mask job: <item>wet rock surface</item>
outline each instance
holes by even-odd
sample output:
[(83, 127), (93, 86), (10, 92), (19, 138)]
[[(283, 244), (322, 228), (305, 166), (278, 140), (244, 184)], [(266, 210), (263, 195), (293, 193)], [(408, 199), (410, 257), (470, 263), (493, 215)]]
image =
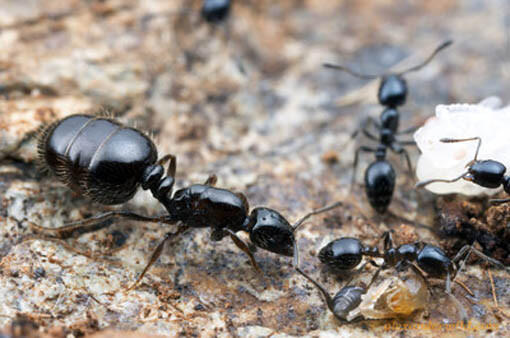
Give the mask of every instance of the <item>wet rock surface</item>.
[[(364, 138), (349, 143), (349, 135), (366, 115), (377, 116), (382, 109), (375, 100), (379, 81), (364, 81), (320, 67), (323, 62), (338, 62), (370, 74), (405, 68), (423, 59), (439, 42), (451, 37), (456, 43), (421, 71), (407, 75), (410, 92), (406, 105), (402, 109), (402, 128), (420, 124), (433, 113), (436, 103), (475, 102), (494, 94), (508, 101), (508, 16), (510, 4), (503, 0), (489, 2), (452, 0), (437, 2), (395, 4), (387, 1), (236, 1), (232, 10), (227, 41), (223, 26), (212, 28), (200, 21), (198, 1), (11, 1), (0, 9), (0, 223), (0, 327), (50, 336), (100, 334), (107, 328), (153, 335), (218, 336), (350, 335), (398, 335), (421, 336), (431, 331), (395, 329), (386, 331), (388, 321), (360, 322), (341, 326), (329, 312), (316, 289), (293, 271), (290, 259), (259, 250), (254, 254), (264, 274), (258, 274), (231, 241), (211, 242), (208, 228), (188, 232), (172, 243), (136, 289), (126, 292), (169, 227), (163, 225), (118, 221), (108, 228), (66, 242), (74, 248), (85, 252), (113, 252), (100, 261), (75, 254), (58, 243), (37, 240), (19, 241), (33, 232), (26, 220), (49, 228), (118, 208), (149, 215), (163, 214), (163, 208), (148, 194), (140, 191), (131, 202), (115, 208), (93, 204), (72, 192), (53, 177), (41, 175), (36, 168), (36, 146), (32, 134), (42, 125), (76, 112), (107, 111), (154, 136), (160, 156), (171, 152), (178, 157), (177, 186), (204, 181), (211, 172), (219, 175), (217, 186), (245, 192), (252, 207), (264, 205), (278, 210), (292, 222), (310, 210), (342, 199), (344, 206), (307, 222), (297, 234), (303, 268), (335, 294), (348, 277), (323, 270), (315, 254), (331, 239), (350, 235), (376, 246), (384, 230), (395, 229), (395, 244), (422, 240), (444, 247), (451, 256), (470, 238), (465, 232), (474, 229), (498, 238), (500, 246), (481, 241), (481, 248), (508, 264), (508, 249), (500, 239), (508, 237), (508, 206), (487, 209), (487, 202), (457, 198), (436, 201), (430, 193), (417, 193), (398, 156), (389, 156), (398, 173), (396, 193), (390, 208), (392, 213), (442, 231), (432, 231), (396, 217), (376, 215), (370, 208), (361, 185), (348, 192), (355, 145), (372, 143)], [(510, 317), (510, 278), (503, 271), (491, 270), (499, 307), (494, 304), (490, 279), (483, 264), (473, 264), (458, 276), (474, 294), (474, 298), (458, 285), (452, 289), (474, 323), (495, 325), (490, 330), (472, 331), (460, 328), (457, 334), (507, 336)], [(400, 323), (457, 323), (459, 313), (444, 293), (444, 281), (434, 279), (428, 309), (415, 313)], [(372, 157), (361, 158), (358, 181)], [(369, 280), (373, 267), (359, 278)], [(432, 334), (449, 334), (445, 328)]]

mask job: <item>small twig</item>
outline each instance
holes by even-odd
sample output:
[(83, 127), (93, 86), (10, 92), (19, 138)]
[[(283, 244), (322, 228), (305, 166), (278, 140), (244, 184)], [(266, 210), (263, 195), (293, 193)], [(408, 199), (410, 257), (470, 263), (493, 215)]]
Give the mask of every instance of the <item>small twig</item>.
[(473, 297), (475, 297), (474, 293), (462, 282), (458, 280), (456, 280), (454, 281), (466, 290), (466, 292), (467, 292)]
[(495, 290), (495, 286), (492, 274), (490, 268), (489, 268), (486, 270), (489, 277), (489, 279), (491, 284), (492, 294), (495, 305), (496, 308), (500, 308), (499, 307), (497, 299), (497, 296)]

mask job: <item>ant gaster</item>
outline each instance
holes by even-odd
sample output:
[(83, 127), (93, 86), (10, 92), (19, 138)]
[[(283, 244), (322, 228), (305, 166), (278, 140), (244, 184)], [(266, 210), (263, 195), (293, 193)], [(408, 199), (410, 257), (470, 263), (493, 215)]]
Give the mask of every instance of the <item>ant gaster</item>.
[[(80, 221), (55, 229), (49, 229), (34, 225), (39, 231), (49, 233), (58, 238), (63, 239), (106, 227), (112, 224), (104, 221), (117, 217), (138, 221), (172, 224), (179, 223), (177, 231), (167, 233), (152, 255), (147, 265), (133, 286), (141, 280), (148, 269), (159, 257), (166, 242), (190, 228), (212, 227), (211, 239), (216, 242), (228, 235), (237, 246), (248, 255), (254, 268), (259, 269), (251, 251), (246, 243), (237, 236), (236, 232), (243, 231), (248, 233), (251, 241), (255, 246), (280, 255), (291, 256), (297, 261), (297, 253), (294, 232), (310, 216), (330, 210), (342, 204), (338, 203), (310, 212), (292, 226), (277, 210), (261, 207), (255, 208), (249, 213), (248, 202), (244, 194), (213, 187), (216, 181), (216, 175), (211, 175), (204, 184), (195, 184), (172, 193), (175, 180), (176, 158), (172, 155), (166, 155), (157, 162), (157, 150), (152, 141), (140, 131), (124, 126), (110, 118), (87, 115), (73, 115), (54, 123), (44, 129), (39, 140), (38, 149), (41, 162), (63, 182), (76, 191), (97, 202), (104, 204), (121, 204), (131, 199), (140, 185), (145, 190), (150, 190), (152, 194), (168, 211), (168, 215), (157, 217), (148, 217), (125, 211), (113, 211)], [(169, 162), (166, 174), (163, 165)]]
[[(357, 238), (345, 237), (334, 240), (321, 249), (318, 256), (321, 262), (333, 270), (343, 271), (351, 270), (358, 266), (364, 256), (384, 259), (383, 263), (379, 265), (372, 260), (367, 261), (378, 268), (370, 282), (370, 286), (377, 277), (382, 269), (394, 267), (398, 270), (409, 267), (426, 281), (428, 281), (422, 271), (429, 277), (446, 279), (446, 286), (445, 291), (459, 308), (463, 321), (468, 317), (463, 306), (453, 295), (451, 291), (451, 283), (472, 252), (484, 260), (498, 267), (510, 272), (510, 268), (506, 267), (500, 262), (482, 253), (471, 245), (464, 245), (453, 259), (448, 258), (444, 252), (437, 246), (421, 242), (410, 244), (404, 244), (394, 248), (390, 231), (383, 233), (384, 251), (380, 252), (377, 247), (365, 246)], [(456, 264), (462, 257), (466, 257), (460, 266)]]
[[(458, 139), (444, 138), (440, 139), (441, 142), (446, 143), (453, 143), (469, 141), (478, 141), (477, 147), (475, 152), (474, 159), (466, 165), (467, 171), (455, 178), (451, 179), (433, 179), (421, 181), (416, 184), (416, 188), (422, 188), (429, 184), (440, 182), (451, 183), (463, 179), (483, 187), (492, 189), (502, 187), (507, 194), (510, 194), (510, 175), (505, 175), (506, 169), (505, 165), (500, 162), (493, 160), (477, 160), (482, 141), (480, 137), (473, 137), (471, 138)], [(510, 198), (504, 199), (492, 199), (490, 203), (502, 203), (509, 202)]]
[(219, 23), (225, 20), (228, 16), (230, 11), (231, 5), (231, 0), (204, 0), (202, 6), (201, 11), (201, 15), (203, 19), (209, 23), (214, 24)]
[[(361, 146), (356, 150), (353, 165), (351, 188), (355, 181), (355, 176), (360, 152), (368, 152), (375, 153), (375, 159), (365, 171), (365, 191), (370, 204), (379, 213), (385, 213), (389, 207), (395, 187), (396, 175), (392, 165), (386, 159), (386, 148), (405, 157), (409, 172), (412, 176), (412, 165), (408, 154), (404, 146), (416, 144), (412, 141), (397, 141), (396, 134), (408, 134), (414, 131), (415, 127), (398, 132), (399, 122), (399, 114), (397, 107), (405, 103), (408, 91), (408, 87), (403, 75), (407, 73), (419, 70), (425, 66), (443, 49), (451, 45), (453, 41), (449, 40), (439, 45), (427, 59), (420, 64), (398, 73), (382, 75), (368, 75), (359, 73), (344, 66), (328, 63), (324, 64), (325, 67), (344, 71), (356, 77), (363, 79), (372, 79), (381, 78), (378, 94), (379, 103), (386, 108), (381, 113), (379, 123), (370, 117), (365, 120), (361, 127), (352, 134), (353, 139), (360, 130), (369, 138), (379, 143), (376, 148)], [(379, 137), (372, 134), (367, 128), (370, 122), (379, 130)]]

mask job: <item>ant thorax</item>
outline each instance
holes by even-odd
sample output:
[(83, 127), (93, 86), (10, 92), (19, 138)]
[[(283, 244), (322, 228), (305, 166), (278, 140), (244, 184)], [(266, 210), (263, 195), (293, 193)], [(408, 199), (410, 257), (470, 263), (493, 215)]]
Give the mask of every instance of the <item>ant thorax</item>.
[[(510, 167), (510, 150), (507, 143), (508, 135), (505, 127), (510, 121), (510, 106), (502, 107), (501, 100), (496, 97), (490, 97), (477, 104), (463, 104), (441, 105), (437, 106), (435, 116), (430, 118), (413, 136), (421, 153), (417, 163), (416, 174), (419, 181), (426, 181), (439, 178), (446, 180), (455, 178), (467, 171), (467, 166), (472, 164), (477, 147), (477, 141), (466, 142), (446, 143), (440, 139), (462, 139), (479, 137), (482, 141), (477, 158), (479, 161), (490, 160), (498, 161), (506, 167)], [(466, 195), (492, 195), (501, 191), (501, 187), (490, 189), (476, 183), (469, 176), (451, 183), (434, 182), (424, 186), (430, 191), (437, 194), (445, 194), (458, 193)]]

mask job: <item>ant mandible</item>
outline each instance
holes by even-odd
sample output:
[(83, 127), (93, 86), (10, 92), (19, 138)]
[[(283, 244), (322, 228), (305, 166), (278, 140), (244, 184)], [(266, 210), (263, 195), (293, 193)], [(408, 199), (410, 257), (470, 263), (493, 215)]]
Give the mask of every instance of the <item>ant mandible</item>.
[[(176, 156), (166, 155), (157, 162), (157, 151), (153, 142), (139, 130), (127, 127), (110, 118), (79, 114), (70, 116), (54, 123), (45, 128), (39, 137), (38, 148), (40, 163), (48, 170), (53, 172), (58, 179), (77, 192), (92, 200), (102, 204), (118, 204), (126, 202), (132, 198), (140, 185), (145, 190), (150, 190), (152, 194), (168, 211), (168, 215), (157, 217), (148, 217), (125, 211), (112, 211), (54, 229), (33, 225), (38, 231), (63, 239), (104, 228), (112, 224), (104, 221), (117, 217), (137, 221), (154, 222), (168, 224), (179, 224), (177, 231), (167, 233), (152, 255), (148, 263), (139, 277), (130, 289), (137, 285), (151, 265), (155, 262), (160, 255), (166, 242), (190, 228), (212, 227), (211, 240), (218, 241), (229, 235), (235, 245), (248, 255), (253, 266), (259, 270), (253, 255), (247, 244), (235, 234), (240, 231), (248, 232), (251, 241), (255, 246), (280, 255), (294, 256), (294, 264), (297, 264), (297, 253), (294, 232), (307, 218), (340, 206), (340, 202), (312, 211), (292, 225), (278, 211), (260, 206), (249, 213), (248, 202), (244, 194), (214, 187), (217, 179), (215, 175), (211, 175), (203, 184), (194, 184), (171, 193), (175, 182)], [(166, 174), (163, 165), (169, 162)]]
[[(467, 171), (455, 178), (451, 179), (432, 179), (421, 181), (416, 184), (416, 188), (422, 188), (429, 184), (439, 182), (450, 183), (455, 182), (461, 179), (472, 182), (480, 186), (493, 189), (503, 186), (504, 191), (508, 194), (510, 194), (510, 175), (505, 175), (506, 171), (506, 166), (501, 162), (493, 160), (478, 160), (478, 155), (482, 140), (480, 137), (474, 137), (470, 138), (458, 139), (444, 138), (440, 139), (440, 142), (447, 143), (453, 143), (469, 141), (478, 141), (475, 153), (473, 160), (467, 163)], [(489, 201), (492, 203), (502, 203), (509, 202), (510, 198), (504, 199), (493, 199)]]
[[(451, 291), (451, 282), (455, 280), (456, 276), (469, 257), (471, 253), (475, 253), (480, 258), (510, 273), (510, 267), (505, 267), (501, 262), (482, 253), (471, 245), (464, 245), (452, 260), (439, 247), (422, 242), (418, 242), (411, 244), (404, 244), (394, 248), (391, 231), (383, 233), (384, 251), (380, 252), (377, 247), (364, 246), (358, 238), (345, 237), (334, 240), (321, 249), (318, 256), (321, 262), (333, 270), (346, 272), (358, 266), (364, 256), (384, 259), (380, 266), (371, 259), (367, 262), (378, 267), (369, 285), (371, 285), (378, 276), (381, 270), (393, 267), (399, 270), (409, 267), (422, 278), (428, 285), (427, 278), (422, 272), (426, 273), (428, 277), (439, 278), (445, 278), (446, 282), (445, 291), (457, 306), (464, 321), (467, 317), (466, 311), (462, 305), (454, 296)], [(457, 266), (457, 262), (463, 257), (465, 257), (461, 264)]]
[[(391, 164), (386, 159), (386, 150), (389, 149), (405, 158), (410, 175), (412, 175), (412, 167), (409, 155), (403, 146), (414, 145), (414, 141), (398, 141), (396, 135), (408, 134), (414, 131), (416, 127), (411, 128), (398, 132), (400, 115), (397, 107), (405, 103), (408, 91), (408, 87), (403, 75), (407, 73), (417, 71), (425, 66), (442, 50), (451, 45), (454, 41), (448, 40), (439, 45), (426, 60), (419, 64), (401, 72), (382, 75), (368, 75), (359, 73), (341, 65), (325, 63), (323, 67), (344, 71), (356, 77), (363, 79), (372, 79), (381, 78), (378, 93), (378, 99), (380, 104), (385, 107), (380, 116), (380, 122), (375, 121), (372, 117), (368, 117), (362, 124), (350, 137), (354, 138), (360, 131), (370, 139), (379, 143), (376, 148), (361, 146), (356, 149), (353, 165), (353, 173), (351, 183), (351, 187), (353, 186), (359, 158), (360, 152), (370, 152), (375, 154), (375, 161), (371, 163), (364, 173), (365, 191), (370, 204), (376, 211), (381, 214), (386, 212), (391, 202), (395, 186), (396, 174)], [(372, 134), (368, 129), (370, 122), (379, 130), (379, 137)]]

